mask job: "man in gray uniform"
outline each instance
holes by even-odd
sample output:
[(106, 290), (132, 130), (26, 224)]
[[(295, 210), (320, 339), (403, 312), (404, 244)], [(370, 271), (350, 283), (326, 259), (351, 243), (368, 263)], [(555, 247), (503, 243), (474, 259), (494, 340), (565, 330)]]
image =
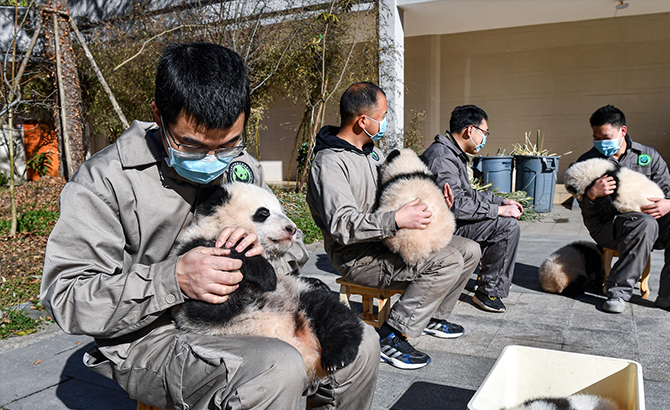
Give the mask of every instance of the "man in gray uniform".
[[(152, 108), (156, 123), (135, 122), (115, 143), (88, 159), (62, 190), (60, 216), (47, 244), (41, 294), (43, 304), (65, 332), (93, 336), (97, 345), (85, 355), (85, 363), (95, 371), (117, 381), (135, 399), (164, 409), (298, 409), (302, 394), (308, 395), (308, 408), (365, 409), (371, 405), (378, 369), (379, 348), (375, 331), (368, 325), (355, 362), (318, 383), (309, 385), (301, 354), (293, 347), (275, 338), (244, 336), (205, 336), (177, 330), (169, 312), (188, 298), (223, 304), (241, 281), (240, 261), (227, 258), (232, 246), (241, 251), (250, 246), (249, 256), (263, 252), (255, 235), (231, 226), (220, 234), (215, 248), (198, 247), (177, 258), (168, 255), (180, 231), (192, 220), (203, 186), (231, 181), (251, 183), (266, 188), (260, 164), (245, 151), (241, 138), (250, 110), (249, 89), (245, 64), (237, 54), (216, 44), (196, 43), (168, 46), (159, 62), (156, 77), (156, 93)], [(305, 262), (304, 247), (297, 245), (277, 269), (286, 272)]]
[(625, 309), (625, 302), (631, 298), (634, 286), (640, 278), (652, 249), (664, 249), (666, 262), (661, 272), (660, 286), (655, 304), (664, 309), (670, 308), (670, 215), (670, 176), (666, 163), (657, 151), (652, 148), (633, 141), (627, 133), (626, 118), (622, 111), (610, 104), (597, 110), (590, 118), (594, 147), (579, 158), (578, 162), (593, 158), (604, 158), (614, 163), (641, 173), (658, 184), (665, 194), (665, 198), (650, 198), (652, 204), (642, 207), (642, 212), (633, 212), (616, 215), (611, 221), (601, 222), (594, 200), (612, 194), (616, 188), (616, 183), (611, 176), (604, 176), (597, 180), (582, 199), (580, 206), (584, 222), (592, 238), (601, 246), (618, 250), (620, 257), (613, 267), (605, 283), (606, 292), (608, 298), (602, 305), (602, 310), (613, 313), (622, 313)]
[(523, 211), (522, 205), (515, 201), (501, 198), (488, 191), (477, 191), (471, 187), (467, 166), (469, 160), (466, 153), (475, 154), (483, 148), (489, 135), (487, 114), (480, 108), (474, 105), (458, 106), (452, 112), (450, 122), (450, 130), (443, 135), (437, 135), (434, 142), (421, 156), (436, 176), (439, 185), (448, 184), (452, 188), (455, 200), (452, 211), (457, 221), (457, 227), (455, 234), (476, 241), (483, 249), (480, 273), (477, 280), (477, 288), (472, 300), (478, 306), (486, 311), (502, 313), (506, 308), (501, 299), (508, 296), (511, 284), (520, 234), (520, 228), (518, 219)]
[(399, 368), (414, 369), (427, 365), (431, 360), (428, 355), (413, 348), (406, 337), (417, 337), (424, 333), (443, 338), (453, 338), (463, 335), (463, 327), (447, 321), (469, 277), (478, 263), (480, 255), (478, 244), (456, 236), (447, 247), (431, 255), (414, 266), (407, 265), (400, 256), (391, 252), (380, 240), (393, 235), (400, 229), (423, 229), (430, 221), (431, 213), (417, 199), (394, 211), (382, 213), (372, 213), (377, 192), (378, 166), (384, 162), (384, 156), (373, 143), (383, 137), (386, 127), (387, 101), (384, 92), (373, 83), (357, 83), (348, 88), (340, 99), (341, 127), (326, 126), (319, 131), (309, 177), (307, 200), (313, 217), (324, 236), (324, 247), (333, 265), (346, 280), (362, 285), (382, 288), (395, 287), (404, 288), (404, 293), (393, 306), (389, 317), (379, 330), (382, 359)]

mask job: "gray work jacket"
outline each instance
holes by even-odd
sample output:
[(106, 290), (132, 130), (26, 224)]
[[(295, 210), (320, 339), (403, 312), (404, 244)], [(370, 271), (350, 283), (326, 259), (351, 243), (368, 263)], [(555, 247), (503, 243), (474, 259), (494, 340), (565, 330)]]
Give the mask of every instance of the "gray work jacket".
[[(627, 145), (626, 150), (618, 160), (612, 157), (606, 157), (597, 150), (593, 148), (580, 156), (577, 162), (579, 162), (594, 158), (601, 158), (609, 160), (611, 162), (644, 174), (651, 180), (658, 184), (664, 193), (666, 199), (670, 198), (670, 174), (666, 163), (661, 156), (655, 149), (633, 141), (627, 134), (625, 138)], [(587, 195), (584, 195), (580, 205), (584, 223), (589, 232), (598, 232), (602, 227), (599, 221), (599, 212), (594, 202), (589, 199)]]
[(468, 158), (465, 152), (455, 143), (451, 134), (447, 132), (447, 136), (443, 135), (437, 135), (434, 141), (421, 156), (432, 172), (436, 175), (439, 186), (443, 187), (445, 183), (449, 184), (453, 192), (454, 198), (454, 203), (451, 210), (459, 224), (497, 218), (499, 206), (503, 204), (504, 199), (495, 195), (489, 191), (478, 191), (472, 188), (467, 170)]
[(384, 157), (380, 150), (376, 147), (367, 154), (361, 151), (337, 147), (326, 147), (317, 152), (311, 166), (308, 183), (307, 200), (316, 225), (320, 228), (324, 236), (324, 247), (334, 267), (343, 275), (355, 260), (365, 253), (372, 246), (376, 246), (382, 239), (396, 234), (395, 211), (372, 213), (377, 193), (378, 175), (377, 167), (383, 163)]
[[(94, 155), (80, 167), (63, 189), (60, 199), (60, 215), (47, 243), (41, 290), (42, 304), (66, 333), (92, 335), (104, 355), (118, 366), (125, 358), (131, 343), (146, 336), (151, 330), (169, 321), (169, 309), (183, 302), (185, 297), (180, 290), (176, 276), (177, 257), (167, 258), (179, 233), (192, 219), (201, 186), (185, 180), (166, 164), (164, 151), (156, 124), (136, 121), (114, 143)], [(237, 179), (267, 188), (259, 162), (245, 151), (231, 162), (226, 173), (214, 183)], [(228, 170), (237, 170), (235, 177)], [(306, 260), (306, 252), (300, 258)]]

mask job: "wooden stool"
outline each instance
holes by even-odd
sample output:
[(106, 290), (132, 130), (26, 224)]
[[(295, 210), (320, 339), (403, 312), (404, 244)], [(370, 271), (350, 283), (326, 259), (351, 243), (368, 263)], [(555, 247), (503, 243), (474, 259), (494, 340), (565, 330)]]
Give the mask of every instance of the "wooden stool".
[[(360, 316), (363, 321), (378, 328), (385, 322), (390, 313), (390, 299), (394, 294), (403, 294), (403, 289), (382, 289), (354, 284), (347, 281), (339, 277), (336, 281), (340, 286), (340, 301), (350, 307), (349, 299), (352, 294), (362, 296), (363, 311)], [(378, 313), (374, 314), (374, 308), (373, 299), (378, 299)]]
[[(648, 282), (650, 273), (651, 264), (650, 257), (649, 257), (645, 268), (643, 272), (639, 281), (639, 287), (641, 294), (642, 298), (647, 298), (650, 293)], [(619, 251), (614, 249), (608, 248), (604, 248), (603, 259), (603, 265), (605, 273), (605, 279), (610, 275), (611, 269), (612, 257), (619, 257)]]

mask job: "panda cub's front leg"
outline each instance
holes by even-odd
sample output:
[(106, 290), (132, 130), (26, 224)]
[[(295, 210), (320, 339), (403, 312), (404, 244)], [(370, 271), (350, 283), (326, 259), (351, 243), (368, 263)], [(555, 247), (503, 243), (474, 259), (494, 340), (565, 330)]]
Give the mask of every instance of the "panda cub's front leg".
[(341, 369), (353, 362), (357, 356), (363, 333), (363, 323), (356, 313), (340, 302), (338, 297), (334, 296), (326, 285), (322, 282), (312, 278), (300, 278), (300, 280), (310, 283), (308, 287), (301, 291), (299, 309), (304, 312), (310, 320), (311, 325), (321, 345), (321, 364), (324, 369), (331, 372)]

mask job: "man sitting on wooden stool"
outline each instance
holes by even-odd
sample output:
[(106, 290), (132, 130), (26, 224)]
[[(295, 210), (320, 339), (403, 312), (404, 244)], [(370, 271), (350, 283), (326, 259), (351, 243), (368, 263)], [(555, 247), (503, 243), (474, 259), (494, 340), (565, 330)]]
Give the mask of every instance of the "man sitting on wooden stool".
[[(666, 163), (658, 152), (652, 148), (633, 141), (627, 132), (626, 119), (624, 113), (612, 105), (608, 105), (597, 110), (589, 119), (593, 132), (593, 148), (581, 156), (577, 161), (582, 161), (593, 158), (603, 158), (627, 168), (640, 172), (659, 185), (665, 194), (665, 198), (649, 198), (652, 204), (642, 207), (642, 212), (630, 212), (616, 215), (611, 221), (601, 222), (599, 213), (594, 201), (598, 198), (612, 194), (616, 188), (616, 181), (610, 176), (606, 175), (598, 179), (583, 197), (580, 206), (584, 222), (592, 238), (602, 247), (618, 250), (620, 257), (613, 267), (605, 282), (605, 286), (608, 299), (601, 305), (604, 311), (612, 313), (622, 313), (625, 309), (625, 302), (630, 299), (634, 287), (644, 270), (652, 248), (665, 249), (666, 262), (670, 253), (670, 199), (670, 176)], [(655, 302), (658, 307), (670, 310), (670, 263), (666, 263), (662, 269), (658, 297)]]
[(447, 321), (468, 279), (479, 261), (480, 255), (479, 245), (467, 239), (454, 237), (449, 245), (414, 266), (407, 265), (400, 256), (391, 252), (381, 241), (402, 229), (423, 229), (430, 222), (431, 214), (417, 199), (392, 212), (372, 213), (377, 191), (378, 172), (377, 167), (384, 162), (384, 156), (373, 143), (383, 137), (386, 127), (387, 101), (384, 93), (377, 85), (370, 83), (357, 83), (347, 89), (340, 99), (341, 127), (326, 126), (318, 133), (309, 179), (307, 198), (313, 218), (323, 233), (325, 249), (333, 265), (347, 281), (361, 285), (382, 288), (402, 284), (405, 288), (403, 294), (392, 308), (389, 316), (379, 330), (382, 359), (401, 369), (417, 369), (431, 362), (428, 355), (413, 348), (406, 337), (417, 337), (424, 333), (443, 338), (453, 338), (463, 334), (463, 327)]

